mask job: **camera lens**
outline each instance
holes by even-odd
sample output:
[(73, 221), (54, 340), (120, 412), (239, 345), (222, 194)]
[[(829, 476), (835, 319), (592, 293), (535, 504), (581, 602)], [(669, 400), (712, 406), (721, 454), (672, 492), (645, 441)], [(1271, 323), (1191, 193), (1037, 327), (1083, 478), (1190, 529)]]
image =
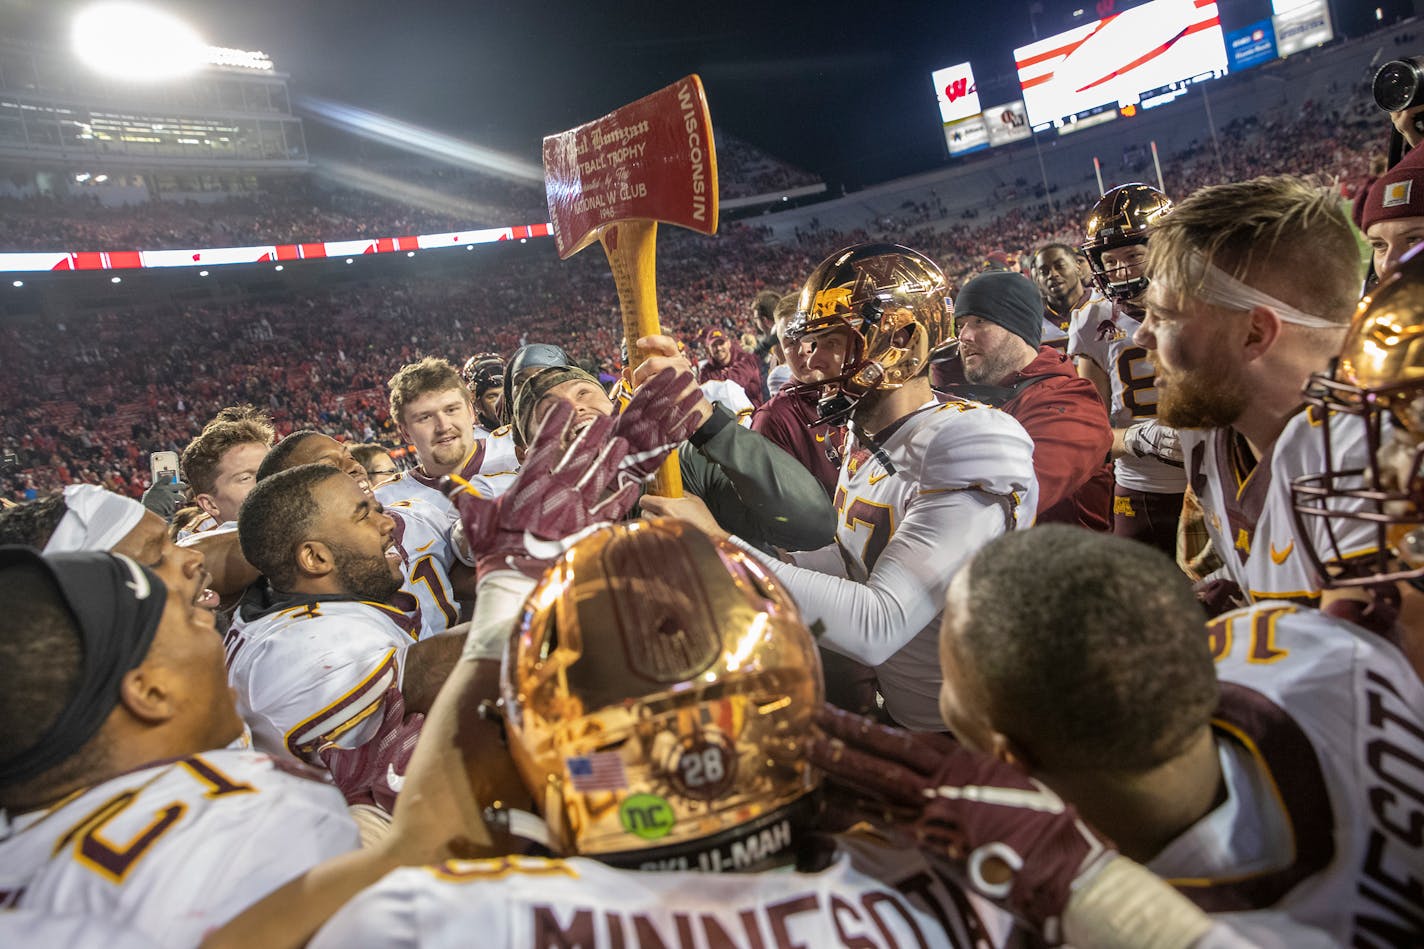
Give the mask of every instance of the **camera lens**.
[(1422, 80), (1420, 66), (1411, 60), (1400, 60), (1387, 63), (1379, 69), (1373, 81), (1372, 90), (1375, 103), (1382, 110), (1392, 112), (1404, 110), (1418, 103)]

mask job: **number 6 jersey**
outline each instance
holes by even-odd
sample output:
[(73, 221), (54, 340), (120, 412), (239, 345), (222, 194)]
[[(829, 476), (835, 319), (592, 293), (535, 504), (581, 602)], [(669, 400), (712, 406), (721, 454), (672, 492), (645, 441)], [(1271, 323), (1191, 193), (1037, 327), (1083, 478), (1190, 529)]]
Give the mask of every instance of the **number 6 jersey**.
[[(1111, 403), (1108, 407), (1110, 423), (1116, 429), (1128, 427), (1135, 422), (1157, 417), (1157, 398), (1155, 371), (1144, 349), (1135, 345), (1133, 336), (1141, 324), (1139, 320), (1105, 300), (1096, 291), (1088, 302), (1073, 311), (1069, 335), (1068, 355), (1087, 357), (1108, 377), (1111, 388)], [(1174, 466), (1157, 459), (1123, 456), (1114, 460), (1114, 479), (1120, 488), (1147, 493), (1179, 494), (1185, 490), (1186, 476), (1181, 466)]]
[(189, 946), (285, 882), (324, 860), (357, 848), (357, 831), (338, 792), (326, 784), (280, 769), (271, 758), (254, 752), (217, 750), (121, 775), (78, 792), (47, 809), (16, 815), (0, 814), (0, 905), (41, 913), (95, 916), (138, 931), (163, 946)]

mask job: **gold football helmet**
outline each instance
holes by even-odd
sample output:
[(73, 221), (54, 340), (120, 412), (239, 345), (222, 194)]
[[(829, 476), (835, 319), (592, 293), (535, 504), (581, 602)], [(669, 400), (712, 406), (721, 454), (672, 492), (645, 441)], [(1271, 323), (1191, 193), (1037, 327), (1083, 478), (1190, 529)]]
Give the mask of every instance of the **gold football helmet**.
[(1103, 263), (1102, 253), (1107, 250), (1147, 243), (1149, 228), (1172, 209), (1172, 203), (1161, 191), (1141, 183), (1129, 183), (1109, 190), (1099, 200), (1090, 213), (1085, 226), (1086, 238), (1081, 247), (1088, 258), (1095, 282), (1105, 297), (1115, 302), (1126, 302), (1140, 298), (1147, 288), (1148, 281), (1144, 276), (1114, 281)]
[[(1424, 255), (1414, 249), (1360, 303), (1332, 371), (1311, 376), (1304, 395), (1314, 411), (1323, 445), (1324, 471), (1296, 479), (1291, 488), (1299, 538), (1326, 586), (1357, 586), (1424, 577), (1424, 404)], [(1373, 543), (1349, 549), (1336, 535), (1363, 522), (1373, 528)], [(1363, 444), (1346, 456), (1346, 448), (1359, 438), (1344, 426), (1364, 422)], [(1324, 523), (1325, 549), (1317, 549), (1312, 526)]]
[(878, 389), (895, 389), (926, 370), (931, 351), (949, 339), (952, 310), (945, 276), (938, 265), (923, 254), (901, 245), (865, 243), (846, 248), (825, 259), (802, 286), (795, 315), (786, 326), (783, 340), (794, 344), (804, 336), (834, 331), (848, 334), (848, 345), (840, 375), (806, 386), (821, 391), (821, 419), (836, 420), (846, 417), (861, 398)]
[(477, 397), (486, 389), (502, 385), (504, 372), (504, 359), (496, 353), (486, 352), (473, 355), (465, 362), (460, 374), (467, 388)]
[(626, 867), (753, 871), (786, 855), (800, 824), (809, 819), (817, 775), (797, 752), (824, 694), (817, 649), (790, 596), (754, 559), (730, 543), (715, 541), (685, 521), (658, 519), (609, 526), (580, 541), (555, 564), (532, 593), (506, 653), (501, 680), (505, 718), (513, 758), (545, 820), (553, 849)]

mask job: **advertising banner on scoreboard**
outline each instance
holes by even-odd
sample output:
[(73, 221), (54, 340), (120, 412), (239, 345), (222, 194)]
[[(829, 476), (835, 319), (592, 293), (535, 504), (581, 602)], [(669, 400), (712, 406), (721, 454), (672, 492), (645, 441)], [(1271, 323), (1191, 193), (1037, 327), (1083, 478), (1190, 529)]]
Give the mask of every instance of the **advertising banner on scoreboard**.
[(969, 118), (945, 124), (944, 130), (949, 151), (952, 156), (958, 156), (988, 148), (990, 143), (982, 115), (976, 115)]
[(1333, 38), (1333, 28), (1326, 0), (1309, 0), (1272, 17), (1276, 44), (1279, 56), (1286, 57), (1329, 41)]
[(1227, 34), (1225, 38), (1228, 56), (1228, 71), (1234, 73), (1260, 65), (1278, 58), (1273, 25), (1269, 19), (1263, 19), (1255, 23)]
[(989, 146), (995, 147), (1028, 138), (1031, 134), (1025, 106), (1021, 99), (987, 109), (983, 112), (983, 120), (987, 133)]
[(971, 64), (966, 62), (937, 70), (932, 75), (943, 123), (951, 123), (977, 115), (982, 111)]
[(1034, 127), (1064, 124), (1069, 118), (1082, 116), (1104, 106), (1122, 108), (1169, 90), (1226, 74), (1227, 56), (1215, 0), (1155, 0), (1013, 51), (1028, 116)]

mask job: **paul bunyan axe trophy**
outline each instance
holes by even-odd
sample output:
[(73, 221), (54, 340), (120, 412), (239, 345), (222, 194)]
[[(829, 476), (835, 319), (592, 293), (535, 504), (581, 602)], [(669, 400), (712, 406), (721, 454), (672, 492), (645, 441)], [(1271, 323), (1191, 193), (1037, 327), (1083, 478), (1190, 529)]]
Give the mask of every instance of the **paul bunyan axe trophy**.
[[(559, 258), (566, 259), (596, 241), (602, 244), (614, 278), (621, 309), (625, 343), (632, 368), (642, 361), (634, 341), (644, 336), (660, 333), (655, 276), (657, 223), (673, 224), (709, 235), (717, 231), (718, 191), (715, 146), (704, 90), (699, 76), (691, 75), (591, 122), (543, 139), (543, 156), (548, 204)], [(682, 496), (681, 480), (675, 452), (661, 466), (655, 478), (655, 493), (669, 497)]]

